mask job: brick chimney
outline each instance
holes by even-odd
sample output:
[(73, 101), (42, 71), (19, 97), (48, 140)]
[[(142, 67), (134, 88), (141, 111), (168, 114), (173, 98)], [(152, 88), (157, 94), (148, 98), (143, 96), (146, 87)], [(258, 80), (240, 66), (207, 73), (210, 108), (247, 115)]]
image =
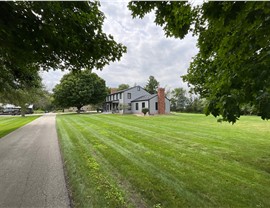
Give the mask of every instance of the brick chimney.
[(165, 88), (158, 88), (158, 114), (165, 114)]
[(111, 94), (113, 94), (117, 92), (117, 88), (110, 88)]

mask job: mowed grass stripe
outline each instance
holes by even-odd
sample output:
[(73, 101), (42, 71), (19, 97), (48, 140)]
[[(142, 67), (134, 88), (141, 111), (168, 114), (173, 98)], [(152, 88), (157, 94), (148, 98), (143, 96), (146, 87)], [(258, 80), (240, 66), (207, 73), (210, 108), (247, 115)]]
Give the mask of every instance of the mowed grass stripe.
[[(117, 131), (114, 127), (109, 131), (105, 131), (101, 123), (99, 122), (94, 122), (90, 124), (87, 122), (81, 125), (87, 125), (90, 127), (89, 134), (91, 134), (100, 141), (104, 144), (110, 147), (115, 150), (113, 154), (109, 157), (112, 157), (118, 154), (122, 156), (119, 161), (120, 163), (124, 159), (128, 160), (130, 164), (137, 166), (135, 169), (140, 169), (140, 171), (147, 171), (149, 177), (153, 177), (158, 181), (163, 181), (163, 184), (169, 185), (169, 187), (163, 187), (163, 192), (168, 193), (172, 188), (181, 195), (193, 195), (193, 192), (188, 193), (186, 188), (184, 192), (184, 184), (167, 171), (162, 171), (165, 164), (156, 164), (152, 162), (151, 163), (146, 159), (143, 156), (139, 157), (136, 156), (141, 153), (140, 152), (141, 147), (133, 142), (113, 132), (113, 129)], [(154, 182), (148, 185), (152, 186), (158, 182)], [(146, 148), (141, 148), (144, 149), (143, 153), (147, 151)], [(196, 197), (196, 200), (200, 200), (200, 198)], [(133, 171), (131, 177), (134, 173)], [(155, 196), (151, 196), (152, 198)], [(101, 132), (103, 133), (96, 133)], [(133, 188), (136, 189), (136, 187)], [(151, 194), (151, 192), (148, 193)]]
[[(116, 152), (111, 156), (113, 156), (118, 153), (119, 153), (129, 160), (132, 160), (132, 163), (130, 164), (136, 164), (136, 165), (141, 167), (139, 172), (140, 172), (144, 169), (148, 167), (148, 170), (151, 164), (144, 164), (148, 162), (146, 161), (141, 160), (139, 161), (135, 160), (136, 156), (135, 158), (133, 154), (132, 156), (132, 152), (126, 150), (120, 146), (118, 146), (112, 142), (111, 142), (110, 138), (107, 137), (103, 135), (95, 133), (96, 139), (97, 137), (100, 142), (100, 140), (107, 141), (106, 144), (110, 146), (111, 148), (116, 149)], [(95, 130), (94, 132), (92, 127), (91, 130), (89, 133), (97, 132)], [(121, 158), (121, 162), (123, 159), (124, 158)], [(158, 171), (154, 170), (155, 173)], [(153, 172), (153, 170), (151, 174), (152, 176)]]
[[(231, 154), (228, 147), (219, 149), (220, 153), (215, 157), (211, 148), (216, 148), (211, 142), (207, 144), (207, 137), (204, 137), (201, 143), (189, 137), (185, 138), (185, 132), (182, 128), (177, 129), (167, 134), (158, 124), (165, 125), (167, 129), (174, 130), (167, 124), (171, 122), (171, 117), (163, 117), (164, 121), (156, 121), (162, 118), (160, 117), (148, 119), (150, 123), (145, 122), (145, 118), (138, 118), (130, 116), (100, 115), (82, 116), (71, 116), (65, 121), (71, 123), (73, 127), (72, 131), (80, 131), (83, 135), (84, 145), (83, 143), (81, 149), (93, 142), (97, 144), (92, 145), (92, 153), (87, 152), (103, 159), (96, 159), (101, 163), (111, 164), (110, 168), (114, 168), (113, 172), (118, 172), (119, 178), (124, 178), (140, 192), (140, 195), (146, 198), (147, 203), (151, 206), (155, 204), (160, 204), (165, 207), (198, 206), (220, 206), (243, 205), (248, 206), (270, 203), (262, 199), (269, 194), (269, 188), (262, 184), (269, 183), (269, 174), (264, 175), (259, 171), (238, 161), (230, 161), (230, 157), (222, 160), (219, 157), (223, 150), (229, 150), (224, 154)], [(175, 115), (174, 124), (182, 125), (181, 120)], [(253, 192), (257, 193), (259, 197), (254, 197)], [(254, 179), (250, 172), (254, 171)], [(163, 193), (168, 190), (168, 195)], [(232, 191), (232, 185), (236, 187)], [(124, 196), (130, 196), (128, 193)], [(218, 130), (213, 134), (217, 134)], [(184, 134), (180, 134), (182, 130)], [(125, 190), (121, 192), (129, 192)], [(112, 179), (117, 182), (117, 179)], [(150, 181), (151, 183), (143, 182)], [(116, 176), (109, 176), (112, 178)]]
[[(197, 166), (196, 169), (200, 168), (202, 170), (206, 169), (206, 168), (210, 170), (215, 174), (215, 178), (219, 175), (220, 179), (217, 180), (218, 184), (221, 182), (218, 182), (224, 178), (225, 177), (229, 178), (228, 177), (232, 180), (233, 178), (235, 185), (245, 183), (248, 185), (249, 181), (253, 179), (254, 175), (249, 175), (250, 178), (246, 178), (246, 176), (241, 176), (244, 174), (242, 173), (253, 171), (253, 169), (249, 167), (244, 166), (241, 164), (234, 162), (236, 161), (230, 162), (232, 161), (223, 160), (220, 164), (219, 160), (211, 162), (211, 166), (207, 165), (204, 164), (204, 161), (209, 160), (209, 159), (208, 155), (206, 159), (203, 154), (198, 158), (191, 158), (187, 161), (193, 166)], [(226, 168), (227, 166), (227, 172), (224, 172), (224, 170), (220, 171), (220, 168), (225, 165)], [(110, 122), (112, 126), (111, 130), (115, 130), (115, 125), (114, 125)], [(186, 153), (190, 156), (192, 154), (190, 153)], [(257, 174), (256, 177), (259, 177), (259, 174)], [(212, 160), (216, 158), (209, 158), (211, 159)], [(127, 122), (125, 122), (125, 125), (127, 125)], [(253, 182), (256, 183), (256, 181)], [(185, 150), (180, 150), (183, 151)]]
[[(145, 135), (148, 136), (153, 136), (153, 140), (148, 139), (143, 143), (146, 144), (148, 140), (151, 144), (152, 147), (153, 142), (157, 142), (159, 139), (162, 143), (162, 146), (166, 145), (166, 144), (170, 146), (170, 150), (166, 152), (167, 151), (164, 152), (170, 154), (174, 156), (172, 149), (179, 153), (179, 148), (182, 148), (180, 152), (187, 152), (187, 151), (191, 152), (190, 154), (194, 153), (193, 149), (196, 149), (196, 154), (198, 150), (202, 154), (202, 158), (204, 161), (205, 157), (204, 159), (203, 157), (205, 153), (208, 158), (210, 153), (213, 155), (213, 159), (220, 160), (227, 159), (227, 157), (231, 157), (234, 154), (238, 154), (236, 155), (239, 156), (239, 152), (238, 148), (242, 146), (241, 145), (235, 144), (233, 146), (231, 145), (226, 148), (221, 148), (214, 146), (213, 147), (211, 142), (211, 150), (205, 143), (206, 139), (204, 139), (202, 143), (198, 143), (198, 141), (194, 142), (194, 140), (190, 140), (190, 138), (183, 139), (182, 138), (180, 143), (176, 140), (178, 140), (177, 136), (172, 136), (164, 135), (164, 137), (161, 133), (157, 134), (155, 132), (156, 129), (152, 129), (152, 131), (146, 130), (149, 132), (142, 131), (143, 127), (137, 128), (139, 127), (134, 127), (134, 125), (130, 126), (127, 124), (115, 123), (114, 126), (111, 122), (110, 125), (112, 125), (112, 130), (116, 128), (116, 127), (130, 129), (134, 130), (138, 135), (142, 134), (139, 140), (136, 138), (137, 141), (140, 141), (140, 139), (143, 139)], [(256, 151), (265, 153), (267, 152), (261, 151), (258, 147), (252, 152)], [(222, 153), (218, 159), (217, 156), (218, 153)], [(158, 148), (160, 148), (160, 146), (158, 143)], [(96, 117), (95, 117), (96, 120), (98, 118)], [(269, 151), (266, 153), (269, 154)], [(172, 143), (174, 144), (172, 147)], [(216, 140), (218, 140), (217, 137)]]
[(0, 138), (23, 126), (39, 117), (40, 116), (29, 116), (23, 117), (11, 116), (13, 117), (5, 116), (0, 116)]
[[(233, 125), (226, 123), (220, 124), (215, 122), (215, 118), (207, 117), (202, 116), (204, 115), (195, 115), (194, 120), (190, 119), (192, 121), (187, 121), (182, 119), (182, 114), (179, 116), (168, 116), (165, 122), (162, 123), (162, 126), (160, 126), (160, 118), (158, 117), (150, 121), (152, 123), (147, 122), (149, 119), (142, 120), (141, 118), (134, 118), (134, 120), (124, 121), (129, 123), (140, 128), (146, 128), (149, 130), (155, 129), (159, 126), (159, 132), (163, 132), (169, 135), (175, 135), (177, 132), (177, 137), (183, 137), (186, 139), (191, 139), (195, 141), (197, 140), (202, 141), (206, 138), (207, 144), (211, 139), (215, 145), (219, 144), (223, 146), (226, 145), (231, 145), (235, 146), (235, 142), (245, 146), (247, 140), (246, 138), (253, 135), (248, 132), (244, 131), (244, 135), (242, 130), (251, 130), (250, 126), (248, 124), (244, 129), (242, 126), (238, 128), (238, 124), (233, 126)], [(262, 131), (262, 128), (256, 129), (261, 131), (256, 131), (252, 130), (253, 134), (254, 135), (258, 136), (258, 133), (267, 132), (263, 136), (269, 135), (270, 131), (269, 124), (267, 129), (266, 127), (267, 122), (261, 121), (260, 123), (265, 125), (264, 131)], [(258, 139), (249, 141), (249, 142), (257, 144), (260, 143), (260, 136)], [(112, 117), (116, 121), (117, 119), (120, 123), (124, 123), (123, 122), (121, 117)], [(265, 139), (261, 139), (263, 140), (262, 147), (266, 149), (264, 145), (265, 143)], [(203, 123), (199, 122), (202, 118), (206, 119)], [(137, 119), (141, 119), (139, 123)], [(147, 125), (143, 125), (146, 121)], [(223, 134), (225, 130), (227, 134)], [(213, 127), (215, 128), (213, 132)]]
[[(191, 137), (192, 131), (195, 135), (199, 133), (200, 128), (198, 128), (198, 132), (194, 132), (197, 129), (188, 129), (189, 135), (188, 137), (184, 132), (185, 137), (182, 133), (172, 136), (168, 135), (169, 133), (165, 136), (170, 138), (170, 140), (175, 138), (179, 139), (182, 138), (186, 138), (181, 140), (182, 141), (181, 146), (185, 140), (187, 144), (191, 144), (191, 140), (193, 145), (185, 147), (192, 149), (196, 147), (197, 151), (200, 147), (203, 153), (208, 153), (213, 152), (213, 154), (217, 155), (221, 154), (222, 158), (219, 159), (232, 159), (237, 161), (243, 159), (249, 164), (252, 165), (256, 164), (256, 166), (262, 164), (254, 160), (253, 156), (250, 152), (260, 155), (263, 161), (265, 157), (269, 157), (270, 155), (269, 149), (268, 149), (270, 141), (266, 139), (270, 133), (269, 127), (268, 130), (269, 134), (265, 135), (263, 133), (261, 136), (261, 129), (253, 131), (253, 133), (257, 131), (257, 135), (256, 139), (249, 140), (254, 137), (249, 134), (243, 133), (242, 137), (234, 135), (234, 130), (239, 130), (237, 127), (237, 129), (228, 124), (225, 124), (223, 129), (224, 130), (218, 133), (223, 136), (210, 137)], [(141, 129), (145, 129), (145, 127), (149, 125), (143, 125), (140, 123), (138, 127), (136, 127), (139, 133)], [(152, 130), (146, 129), (151, 133), (149, 134), (155, 135), (155, 128), (151, 127)], [(216, 132), (213, 134), (217, 134), (216, 128), (214, 132), (211, 128), (211, 132), (209, 129), (209, 134)], [(164, 133), (174, 131), (172, 129), (164, 132)], [(134, 128), (134, 122), (133, 122), (131, 128)], [(257, 141), (257, 137), (259, 140), (263, 140), (263, 142)], [(211, 144), (211, 148), (205, 148)], [(250, 129), (248, 125), (247, 125), (246, 129)], [(265, 171), (265, 166), (261, 169)], [(265, 125), (268, 122), (261, 123)], [(218, 128), (220, 128), (220, 124), (218, 124)], [(178, 141), (174, 141), (176, 145)], [(213, 122), (212, 124), (211, 124), (213, 129)], [(160, 133), (163, 132), (159, 130)], [(243, 132), (245, 132), (243, 128)], [(128, 121), (124, 122), (127, 123)], [(177, 129), (177, 127), (174, 128)]]
[[(129, 165), (133, 165), (135, 164), (140, 167), (135, 167), (132, 172), (129, 170), (133, 176), (134, 174), (135, 176), (136, 170), (138, 175), (139, 174), (144, 173), (144, 170), (147, 170), (151, 164), (147, 163), (146, 162), (146, 161), (141, 160), (139, 161), (135, 160), (136, 158), (131, 152), (126, 150), (120, 146), (117, 146), (110, 141), (111, 139), (100, 134), (98, 134), (94, 133), (96, 134), (96, 138), (98, 138), (98, 141), (105, 140), (107, 140), (107, 143), (104, 144), (110, 145), (112, 148), (116, 149), (116, 152), (109, 156), (110, 158), (116, 156), (117, 154), (119, 158), (119, 154), (124, 155), (124, 159), (123, 157), (120, 157), (120, 162), (124, 160), (127, 162), (125, 162), (126, 164), (130, 163), (129, 160), (130, 160), (133, 162)], [(158, 173), (156, 168), (154, 170), (149, 173), (148, 176), (143, 176), (148, 178), (154, 175), (152, 174)], [(170, 193), (170, 189), (166, 190), (163, 191), (165, 192), (161, 192), (161, 198), (165, 193), (169, 194)], [(146, 187), (150, 187), (157, 182), (151, 182), (151, 180), (146, 181), (149, 183), (151, 183)], [(151, 195), (153, 192), (145, 190), (142, 190), (144, 194), (146, 193)], [(92, 127), (91, 130), (89, 133), (91, 133), (96, 132)], [(177, 188), (177, 186), (174, 184), (173, 188)], [(138, 183), (144, 182), (140, 180), (139, 179)], [(181, 194), (187, 194), (187, 189), (186, 192)], [(91, 126), (90, 121), (88, 126), (88, 128), (90, 124)], [(151, 196), (152, 198), (156, 196)], [(173, 193), (171, 196), (173, 197)], [(181, 189), (181, 186), (178, 187), (179, 188), (180, 187)], [(93, 137), (90, 138), (93, 139)], [(117, 160), (117, 158), (114, 159)], [(124, 168), (123, 172), (125, 170)], [(162, 175), (163, 177), (165, 176), (163, 175)], [(135, 187), (134, 187), (135, 189), (137, 188)], [(84, 126), (86, 125), (81, 125)]]
[[(97, 162), (94, 156), (95, 152), (91, 152), (91, 145), (87, 142), (91, 140), (86, 140), (85, 135), (76, 130), (81, 128), (75, 124), (78, 122), (70, 122), (70, 120), (62, 119), (64, 120), (58, 121), (58, 126), (62, 127), (57, 129), (60, 136), (60, 141), (62, 148), (62, 152), (64, 156), (64, 160), (66, 169), (68, 173), (69, 185), (71, 189), (75, 207), (106, 207), (110, 206), (115, 207), (128, 207), (123, 199), (123, 195), (110, 179), (107, 173), (103, 172), (102, 168)], [(67, 136), (67, 131), (69, 133)]]

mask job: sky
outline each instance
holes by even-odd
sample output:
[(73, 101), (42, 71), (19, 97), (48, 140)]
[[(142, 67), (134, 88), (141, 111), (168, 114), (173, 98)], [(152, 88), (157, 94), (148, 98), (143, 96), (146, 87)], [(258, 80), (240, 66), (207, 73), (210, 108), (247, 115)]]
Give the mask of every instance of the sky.
[[(118, 0), (109, 1), (107, 0), (102, 0), (100, 10), (104, 13), (106, 17), (103, 28), (105, 33), (113, 35), (116, 42), (124, 44), (127, 48), (127, 52), (122, 57), (120, 61), (111, 63), (104, 67), (103, 71), (92, 70), (105, 80), (108, 87), (116, 88), (121, 84), (129, 84), (130, 86), (139, 85), (143, 87), (146, 85), (150, 75), (153, 75), (160, 84), (160, 88), (165, 86), (166, 90), (178, 87), (182, 87), (187, 89), (187, 83), (183, 82), (180, 76), (186, 74), (191, 60), (198, 53), (198, 49), (196, 46), (197, 39), (190, 34), (187, 35), (183, 40), (172, 38), (166, 38), (166, 37), (162, 28), (154, 23), (154, 12), (147, 15), (142, 19), (137, 18), (133, 19), (130, 12), (127, 7), (127, 2)], [(51, 91), (55, 85), (59, 83), (64, 73), (59, 70), (54, 71), (40, 73), (44, 84), (49, 91)]]

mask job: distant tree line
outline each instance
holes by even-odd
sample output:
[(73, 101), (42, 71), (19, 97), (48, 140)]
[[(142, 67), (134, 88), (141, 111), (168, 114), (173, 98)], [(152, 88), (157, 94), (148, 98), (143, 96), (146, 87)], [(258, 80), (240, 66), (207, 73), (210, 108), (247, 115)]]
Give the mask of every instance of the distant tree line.
[(167, 91), (167, 97), (168, 95), (171, 99), (170, 98), (171, 104), (171, 111), (181, 112), (196, 113), (203, 113), (205, 105), (205, 100), (204, 100), (199, 97), (187, 92), (185, 89), (180, 87), (181, 88), (176, 88), (171, 91)]

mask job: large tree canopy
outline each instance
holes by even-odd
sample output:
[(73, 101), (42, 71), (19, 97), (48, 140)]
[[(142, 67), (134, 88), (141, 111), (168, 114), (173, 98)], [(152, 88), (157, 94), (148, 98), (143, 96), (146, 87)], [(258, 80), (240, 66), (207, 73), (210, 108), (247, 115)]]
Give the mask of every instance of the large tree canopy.
[(99, 3), (95, 1), (93, 2), (30, 2), (26, 1), (14, 2), (0, 2), (0, 65), (0, 94), (3, 96), (16, 88), (19, 82), (27, 82), (31, 72), (38, 71), (40, 68), (44, 70), (53, 69), (62, 69), (75, 70), (84, 68), (89, 69), (95, 68), (102, 69), (108, 62), (119, 60), (126, 49), (122, 44), (116, 43), (111, 35), (107, 35), (101, 30), (105, 16), (99, 9)]
[(183, 38), (189, 31), (198, 36), (198, 42), (199, 52), (194, 58), (188, 70), (188, 74), (182, 78), (192, 85), (194, 91), (208, 100), (207, 113), (216, 116), (221, 115), (224, 120), (234, 123), (241, 115), (241, 108), (247, 104), (256, 108), (259, 115), (264, 119), (270, 119), (270, 2), (214, 2), (210, 1), (196, 7), (192, 7), (189, 2), (130, 2), (129, 7), (134, 17), (138, 16), (141, 18), (150, 11), (155, 10), (156, 17), (155, 21), (158, 25), (162, 26), (167, 36), (173, 36), (179, 38)]
[(97, 104), (103, 101), (107, 94), (107, 89), (104, 80), (99, 77), (94, 73), (92, 73), (88, 70), (83, 70), (81, 71), (75, 71), (68, 74), (64, 75), (59, 84), (55, 86), (53, 90), (54, 94), (55, 104), (61, 107), (65, 108), (72, 107), (76, 107), (79, 111), (84, 105), (93, 104)]

